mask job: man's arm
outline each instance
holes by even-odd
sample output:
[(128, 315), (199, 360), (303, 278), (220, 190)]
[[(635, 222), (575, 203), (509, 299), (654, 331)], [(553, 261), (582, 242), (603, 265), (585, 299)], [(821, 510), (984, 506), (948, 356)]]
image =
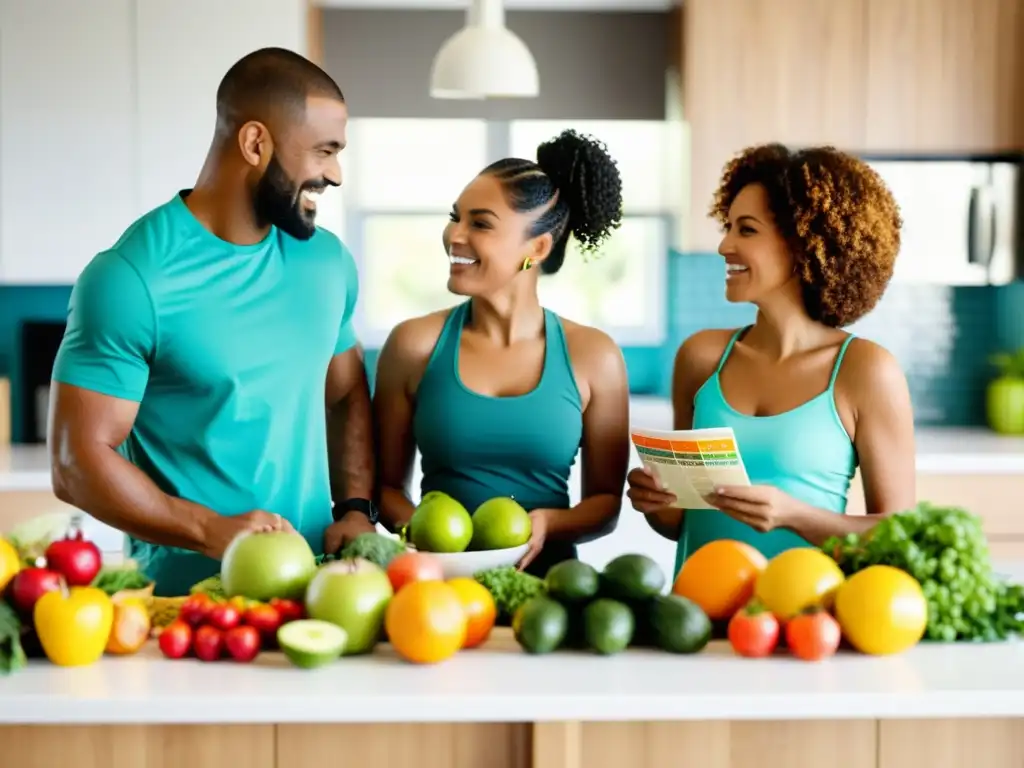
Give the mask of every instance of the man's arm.
[(204, 507), (164, 494), (144, 473), (120, 455), (116, 449), (129, 436), (139, 404), (56, 381), (51, 389), (49, 443), (53, 489), (58, 499), (81, 509), (97, 519), (140, 540), (197, 551), (212, 557), (219, 557), (227, 542), (218, 540), (210, 529), (219, 516)]
[(373, 499), (375, 486), (373, 436), (370, 394), (362, 350), (358, 342), (354, 326), (354, 316), (359, 294), (359, 277), (351, 252), (339, 241), (346, 298), (334, 355), (329, 366), (326, 385), (328, 442), (332, 498), (336, 504), (352, 498)]
[(227, 545), (214, 530), (221, 518), (207, 508), (165, 495), (144, 473), (116, 452), (130, 433), (148, 381), (149, 363), (156, 344), (156, 319), (151, 297), (139, 274), (115, 250), (98, 255), (82, 273), (72, 291), (66, 332), (54, 364), (48, 438), (54, 492), (61, 500), (78, 507), (99, 520), (140, 539), (159, 544), (177, 546), (219, 556), (218, 548)]
[(358, 345), (333, 357), (328, 370), (327, 387), (327, 423), (332, 499), (337, 504), (352, 498), (369, 499), (373, 497), (375, 476), (372, 443), (371, 402), (362, 349)]

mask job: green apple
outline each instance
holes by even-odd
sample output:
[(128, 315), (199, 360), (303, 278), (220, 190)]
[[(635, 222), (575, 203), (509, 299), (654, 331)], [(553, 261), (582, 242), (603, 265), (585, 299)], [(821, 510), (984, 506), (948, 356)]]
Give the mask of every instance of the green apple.
[(320, 567), (308, 586), (305, 602), (308, 618), (332, 623), (346, 632), (344, 655), (352, 655), (370, 652), (382, 637), (385, 612), (394, 591), (385, 570), (368, 560), (357, 558), (331, 562)]
[(995, 379), (989, 384), (986, 394), (986, 413), (989, 426), (998, 433), (1009, 435), (1024, 435), (1024, 377), (1012, 375), (1004, 375)]
[(496, 497), (482, 503), (475, 511), (472, 518), (473, 524), (473, 537), (469, 547), (474, 550), (492, 550), (516, 547), (528, 542), (532, 532), (532, 523), (528, 513), (520, 504), (510, 497)]
[(308, 543), (300, 534), (292, 532), (275, 531), (271, 532), (252, 532), (240, 534), (229, 545), (223, 556), (221, 564), (221, 578), (223, 588), (228, 597), (239, 596), (263, 602), (276, 598), (294, 600), (301, 600), (308, 584), (316, 571), (316, 558)]
[(450, 496), (440, 491), (431, 491), (422, 498), (409, 522), (409, 535), (411, 543), (420, 551), (438, 553), (452, 553), (463, 552), (469, 544), (473, 534), (473, 521), (469, 513), (462, 504)]

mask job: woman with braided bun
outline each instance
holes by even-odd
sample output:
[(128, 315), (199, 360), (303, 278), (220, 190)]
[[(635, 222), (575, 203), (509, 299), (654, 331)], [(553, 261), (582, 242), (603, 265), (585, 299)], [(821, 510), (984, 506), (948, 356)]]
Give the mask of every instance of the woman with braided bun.
[[(392, 527), (406, 524), (415, 510), (407, 492), (416, 447), (422, 456), (422, 494), (441, 490), (473, 512), (482, 502), (498, 496), (512, 497), (530, 513), (533, 535), (520, 567), (540, 576), (554, 563), (576, 557), (576, 543), (610, 533), (618, 518), (629, 457), (627, 374), (621, 350), (604, 332), (561, 318), (539, 304), (538, 277), (556, 273), (563, 264), (570, 235), (583, 251), (596, 249), (621, 222), (621, 180), (617, 166), (601, 143), (570, 130), (539, 146), (536, 161), (509, 157), (491, 164), (467, 185), (455, 202), (443, 234), (445, 254), (450, 263), (449, 291), (468, 299), (453, 308), (405, 321), (394, 328), (381, 351), (374, 397), (382, 519)], [(582, 457), (582, 499), (570, 506), (567, 479), (578, 452)]]
[[(710, 212), (724, 228), (719, 251), (726, 263), (726, 299), (753, 304), (758, 309), (754, 324), (739, 329), (705, 329), (688, 338), (677, 351), (672, 391), (675, 429), (732, 427), (752, 485), (719, 487), (706, 497), (712, 510), (685, 511), (644, 469), (630, 472), (628, 496), (655, 532), (678, 542), (676, 571), (694, 551), (715, 540), (730, 539), (746, 542), (770, 558), (791, 548), (822, 545), (827, 538), (866, 531), (883, 516), (915, 504), (915, 459), (913, 415), (907, 381), (896, 359), (882, 347), (842, 330), (874, 309), (889, 282), (900, 246), (901, 213), (884, 181), (862, 160), (827, 146), (793, 151), (776, 143), (748, 148), (726, 166)], [(848, 489), (859, 464), (868, 515), (845, 515)]]

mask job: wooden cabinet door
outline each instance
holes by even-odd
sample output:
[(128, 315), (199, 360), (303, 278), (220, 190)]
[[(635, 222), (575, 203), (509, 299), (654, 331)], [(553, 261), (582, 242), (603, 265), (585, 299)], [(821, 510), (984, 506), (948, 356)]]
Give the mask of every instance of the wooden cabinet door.
[(773, 141), (799, 146), (828, 143), (853, 148), (864, 142), (865, 62), (864, 20), (866, 0), (687, 0), (684, 6), (683, 32), (684, 118), (689, 124), (691, 145), (690, 230), (685, 239), (690, 250), (716, 251), (721, 234), (706, 214), (723, 167), (732, 155), (750, 144)]
[(1024, 0), (866, 0), (867, 80), (865, 147), (868, 151), (931, 152), (985, 152), (1024, 149), (1024, 59)]

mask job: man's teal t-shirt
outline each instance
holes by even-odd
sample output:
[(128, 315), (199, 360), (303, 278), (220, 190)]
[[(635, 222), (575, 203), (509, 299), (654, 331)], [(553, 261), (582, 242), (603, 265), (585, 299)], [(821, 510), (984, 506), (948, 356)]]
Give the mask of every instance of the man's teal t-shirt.
[[(54, 380), (139, 404), (135, 425), (120, 451), (164, 492), (230, 516), (258, 509), (282, 515), (321, 553), (324, 529), (332, 522), (326, 434), (325, 383), (330, 359), (356, 344), (352, 320), (357, 294), (357, 273), (352, 255), (334, 235), (321, 229), (304, 242), (273, 228), (261, 243), (243, 247), (218, 239), (194, 218), (180, 194), (136, 221), (112, 248), (96, 256), (77, 279), (69, 304), (66, 333), (55, 361)], [(185, 595), (192, 584), (219, 572), (219, 563), (196, 553), (130, 539), (130, 554), (155, 581), (157, 595)]]

